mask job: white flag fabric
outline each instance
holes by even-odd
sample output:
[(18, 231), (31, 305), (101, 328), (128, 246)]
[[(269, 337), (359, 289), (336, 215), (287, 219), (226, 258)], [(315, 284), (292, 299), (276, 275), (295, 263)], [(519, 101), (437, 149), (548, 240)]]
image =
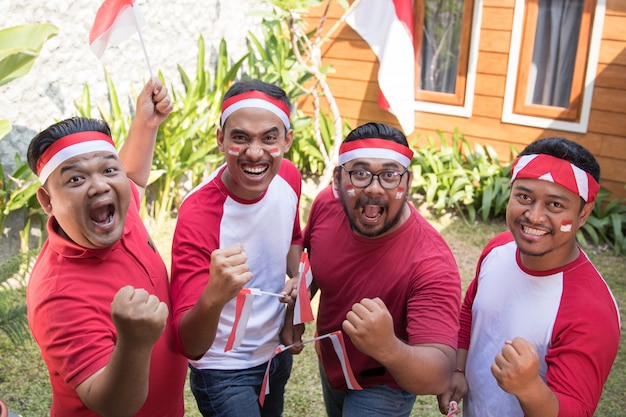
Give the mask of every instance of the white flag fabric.
[(99, 59), (103, 56), (104, 51), (109, 44), (116, 45), (136, 33), (145, 24), (145, 20), (134, 0), (105, 0), (97, 12), (89, 37), (89, 43), (92, 50)]
[(415, 72), (413, 38), (413, 21), (412, 0), (361, 0), (347, 16), (346, 21), (368, 44), (376, 55), (379, 62), (378, 83), (383, 97), (379, 97), (379, 105), (396, 116), (405, 134), (408, 135), (414, 131)]

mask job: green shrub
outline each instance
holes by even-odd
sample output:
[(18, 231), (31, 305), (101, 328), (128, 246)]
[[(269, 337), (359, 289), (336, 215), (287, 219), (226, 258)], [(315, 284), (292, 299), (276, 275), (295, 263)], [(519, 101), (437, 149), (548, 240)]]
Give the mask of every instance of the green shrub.
[(626, 206), (623, 199), (611, 198), (611, 192), (605, 188), (601, 187), (598, 194), (594, 208), (586, 223), (578, 232), (576, 237), (579, 243), (584, 246), (588, 246), (590, 243), (596, 246), (603, 244), (608, 245), (613, 251), (617, 255), (626, 253)]
[(443, 133), (439, 131), (438, 142), (428, 135), (426, 146), (411, 144), (416, 151), (415, 162), (411, 167), (413, 174), (412, 192), (423, 195), (427, 204), (439, 214), (446, 210), (453, 210), (471, 224), (476, 220), (477, 215), (481, 214), (483, 220), (504, 215), (510, 192), (508, 182), (510, 166), (502, 166), (495, 151), (489, 146), (483, 146), (477, 143), (472, 148), (462, 135), (456, 129), (449, 144)]

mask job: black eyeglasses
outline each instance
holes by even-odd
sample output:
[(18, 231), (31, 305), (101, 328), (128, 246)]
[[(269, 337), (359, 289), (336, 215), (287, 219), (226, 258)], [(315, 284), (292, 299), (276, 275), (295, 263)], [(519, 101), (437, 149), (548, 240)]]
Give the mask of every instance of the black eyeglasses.
[(407, 170), (402, 171), (392, 170), (386, 170), (375, 173), (365, 169), (360, 168), (358, 169), (348, 170), (345, 166), (341, 165), (341, 166), (349, 175), (350, 181), (354, 187), (361, 188), (367, 188), (373, 181), (374, 177), (378, 177), (379, 183), (383, 189), (391, 190), (397, 188), (401, 183), (403, 175), (409, 171)]

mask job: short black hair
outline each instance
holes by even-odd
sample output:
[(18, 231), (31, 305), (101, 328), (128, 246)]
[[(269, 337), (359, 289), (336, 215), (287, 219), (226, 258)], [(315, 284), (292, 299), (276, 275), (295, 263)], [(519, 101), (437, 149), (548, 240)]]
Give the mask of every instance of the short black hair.
[(537, 154), (545, 154), (553, 156), (560, 159), (566, 160), (589, 174), (598, 182), (600, 181), (600, 167), (597, 161), (591, 152), (580, 144), (561, 137), (550, 137), (536, 140), (528, 145), (518, 156)]
[(56, 123), (43, 130), (32, 139), (27, 150), (27, 157), (29, 166), (33, 172), (37, 175), (37, 164), (41, 156), (47, 148), (60, 139), (64, 137), (75, 133), (87, 131), (96, 131), (111, 136), (110, 128), (104, 120), (75, 116)]
[(350, 132), (343, 141), (344, 143), (367, 138), (378, 138), (392, 141), (400, 144), (409, 147), (406, 137), (401, 131), (391, 126), (382, 123), (370, 122), (357, 127)]

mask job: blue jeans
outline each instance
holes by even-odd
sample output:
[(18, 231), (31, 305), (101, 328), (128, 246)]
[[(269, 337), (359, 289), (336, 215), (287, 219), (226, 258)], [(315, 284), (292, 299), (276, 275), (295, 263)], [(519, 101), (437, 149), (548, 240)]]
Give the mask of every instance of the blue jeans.
[(345, 393), (333, 389), (329, 386), (320, 364), (320, 375), (323, 394), (326, 411), (329, 417), (408, 417), (412, 410), (416, 397), (415, 395), (400, 389), (393, 388), (386, 385), (380, 385), (372, 387), (368, 387), (361, 390), (352, 390), (348, 389)]
[(270, 367), (270, 375), (269, 379), (270, 393), (265, 397), (264, 406), (260, 408), (259, 396), (267, 363), (249, 369), (237, 370), (223, 370), (197, 369), (190, 365), (190, 386), (200, 411), (204, 417), (278, 417), (282, 416), (284, 405), (284, 388), (290, 376), (293, 358), (290, 352), (286, 351), (275, 356)]

